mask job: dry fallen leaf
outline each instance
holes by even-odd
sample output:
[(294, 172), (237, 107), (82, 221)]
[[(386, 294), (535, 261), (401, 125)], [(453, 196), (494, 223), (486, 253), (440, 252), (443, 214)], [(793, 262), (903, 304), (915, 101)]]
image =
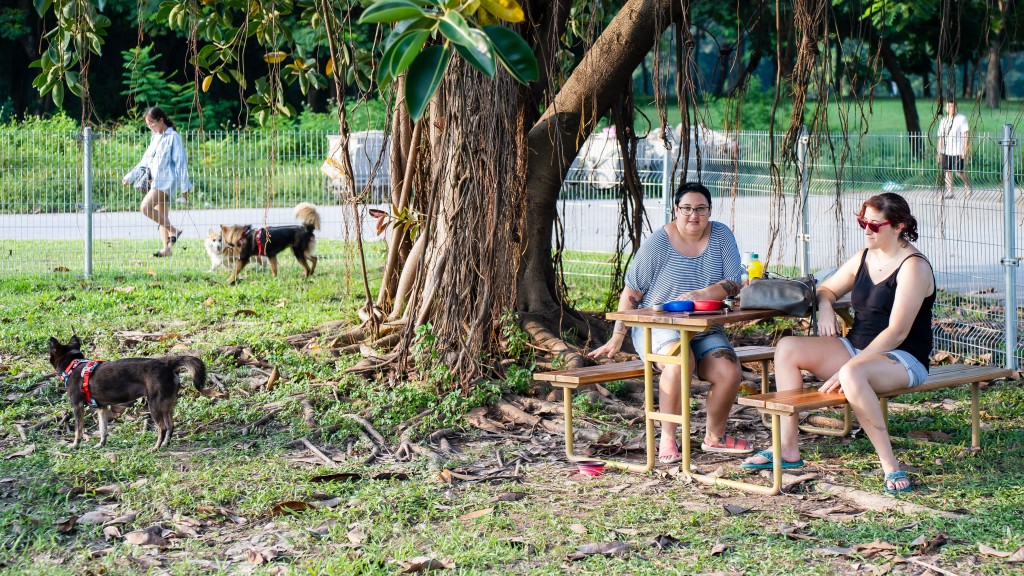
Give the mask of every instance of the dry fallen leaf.
[(467, 513), (459, 517), (459, 520), (466, 521), (471, 520), (485, 516), (491, 514), (495, 508), (491, 508), (486, 508)]
[(726, 516), (735, 516), (743, 514), (748, 512), (753, 509), (738, 505), (728, 504), (723, 507), (726, 513)]
[(726, 551), (728, 547), (725, 544), (717, 543), (712, 548), (709, 554), (712, 556), (720, 555)]
[(310, 482), (332, 482), (330, 481), (343, 482), (357, 480), (361, 479), (360, 474), (348, 472), (342, 473), (335, 473), (315, 476), (309, 479)]
[(365, 541), (366, 537), (365, 533), (359, 528), (357, 527), (350, 530), (346, 535), (350, 543), (356, 546), (361, 545)]
[(108, 541), (122, 537), (119, 529), (115, 526), (105, 526), (103, 530), (104, 539)]
[(979, 543), (978, 547), (980, 554), (1000, 558), (1006, 558), (1011, 556), (1012, 552), (1005, 552), (997, 550), (988, 546), (984, 544)]
[(588, 531), (584, 525), (576, 523), (577, 524), (571, 524), (568, 526), (569, 530), (581, 535), (585, 535)]
[(60, 520), (56, 523), (56, 528), (58, 532), (62, 533), (66, 533), (71, 531), (78, 520), (78, 516), (70, 516), (70, 517)]
[(527, 496), (527, 494), (522, 492), (506, 492), (499, 495), (488, 501), (491, 502), (508, 502), (521, 500)]
[(160, 528), (156, 526), (147, 529), (130, 532), (124, 535), (124, 542), (128, 544), (143, 546), (148, 546), (165, 547), (169, 546), (169, 542), (159, 534)]
[(127, 294), (134, 292), (136, 290), (136, 286), (130, 285), (125, 286), (117, 286), (113, 288), (114, 291)]
[(449, 559), (435, 559), (431, 557), (421, 556), (398, 562), (402, 569), (399, 573), (412, 573), (436, 569), (454, 569), (455, 565), (453, 561)]
[(88, 512), (78, 517), (76, 524), (103, 524), (115, 518), (114, 514), (103, 510), (97, 510), (95, 511)]
[(249, 309), (239, 309), (235, 310), (233, 314), (237, 316), (243, 315), (246, 316), (254, 316), (258, 313), (256, 311)]
[(14, 458), (23, 457), (27, 456), (31, 454), (35, 451), (35, 444), (31, 444), (22, 450), (9, 454), (4, 457), (5, 460), (9, 460)]
[(123, 493), (124, 485), (120, 483), (115, 483), (98, 487), (93, 490), (96, 494), (118, 494)]
[(658, 535), (653, 540), (652, 544), (660, 549), (664, 549), (678, 545), (679, 544), (679, 540), (669, 535)]
[(287, 514), (292, 514), (310, 509), (312, 506), (305, 502), (292, 500), (290, 501), (283, 501), (272, 506), (268, 513), (271, 516), (279, 516)]
[(589, 556), (598, 555), (610, 556), (617, 555), (623, 555), (629, 551), (629, 547), (627, 543), (620, 541), (608, 541), (610, 542), (593, 543), (582, 545), (577, 547), (575, 552), (568, 554), (565, 558), (571, 561), (578, 560)]
[(854, 549), (834, 546), (830, 547), (816, 548), (812, 550), (813, 552), (824, 555), (839, 556), (843, 556), (848, 557), (854, 553)]

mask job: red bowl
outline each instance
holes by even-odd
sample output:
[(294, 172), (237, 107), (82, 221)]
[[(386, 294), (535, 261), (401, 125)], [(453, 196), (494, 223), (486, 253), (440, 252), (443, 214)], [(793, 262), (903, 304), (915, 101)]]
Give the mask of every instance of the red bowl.
[(723, 306), (722, 300), (696, 300), (694, 303), (694, 311), (714, 311), (721, 310)]
[(605, 463), (602, 461), (580, 461), (577, 462), (579, 473), (583, 475), (595, 476), (602, 475)]

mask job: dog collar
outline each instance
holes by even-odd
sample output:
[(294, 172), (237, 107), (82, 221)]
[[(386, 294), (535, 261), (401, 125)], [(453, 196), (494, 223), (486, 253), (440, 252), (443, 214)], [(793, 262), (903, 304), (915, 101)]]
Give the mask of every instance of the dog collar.
[(257, 248), (257, 256), (266, 256), (266, 252), (268, 239), (268, 231), (265, 227), (254, 231), (253, 233)]
[(90, 407), (96, 408), (99, 406), (92, 397), (89, 386), (89, 382), (91, 375), (98, 365), (104, 362), (99, 360), (91, 360), (77, 359), (72, 361), (60, 376), (62, 385), (66, 386), (68, 378), (77, 366), (83, 363), (86, 364), (82, 371), (82, 390), (85, 396), (86, 402)]

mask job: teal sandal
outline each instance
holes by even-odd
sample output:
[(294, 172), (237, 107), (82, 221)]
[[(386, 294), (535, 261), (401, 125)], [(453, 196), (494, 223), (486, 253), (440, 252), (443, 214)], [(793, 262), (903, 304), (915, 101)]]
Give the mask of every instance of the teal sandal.
[[(895, 494), (893, 493), (909, 492), (913, 490), (913, 487), (906, 473), (901, 470), (899, 470), (885, 475), (883, 486), (886, 493)], [(906, 480), (908, 484), (905, 488), (895, 488), (895, 483), (900, 480)], [(891, 483), (894, 487), (890, 488)]]
[[(750, 463), (744, 462), (740, 464), (740, 468), (759, 470), (769, 470), (773, 469), (773, 463), (774, 457), (772, 451), (768, 450), (762, 450), (753, 456), (758, 456), (767, 460), (767, 462), (761, 463)], [(802, 458), (796, 461), (788, 461), (783, 459), (781, 465), (781, 469), (792, 469), (802, 467), (804, 463)]]

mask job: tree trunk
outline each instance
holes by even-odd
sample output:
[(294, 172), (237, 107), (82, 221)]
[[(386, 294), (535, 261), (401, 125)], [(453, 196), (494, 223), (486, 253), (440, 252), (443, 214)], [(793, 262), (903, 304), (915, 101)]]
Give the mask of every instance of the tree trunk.
[(908, 133), (913, 135), (921, 132), (920, 120), (916, 107), (916, 98), (913, 92), (911, 82), (904, 73), (900, 64), (887, 39), (882, 38), (879, 45), (879, 49), (882, 57), (883, 63), (889, 71), (897, 87), (900, 97)]
[(537, 315), (558, 324), (561, 320), (562, 295), (558, 293), (552, 256), (553, 238), (552, 226), (556, 216), (558, 195), (562, 181), (573, 159), (601, 116), (606, 113), (625, 85), (631, 81), (631, 75), (671, 21), (673, 10), (679, 6), (678, 0), (629, 0), (617, 14), (528, 134), (529, 153), (527, 165), (525, 231), (528, 240), (519, 268), (517, 307), (521, 313)]
[(994, 39), (989, 43), (985, 90), (985, 98), (986, 106), (997, 110), (1000, 106), (1001, 89), (1000, 82), (1002, 74), (1000, 60), (1000, 56), (1002, 40), (1001, 38), (1002, 34), (996, 34)]

